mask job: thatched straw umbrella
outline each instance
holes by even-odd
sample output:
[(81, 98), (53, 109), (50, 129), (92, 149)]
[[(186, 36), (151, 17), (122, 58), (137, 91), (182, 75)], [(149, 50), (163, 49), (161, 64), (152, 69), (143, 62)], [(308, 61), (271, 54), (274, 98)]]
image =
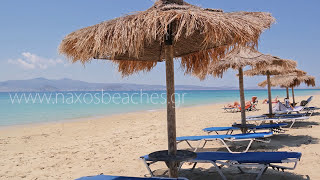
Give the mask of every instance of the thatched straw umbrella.
[(238, 47), (230, 51), (222, 60), (213, 63), (209, 65), (208, 71), (197, 75), (199, 78), (203, 79), (209, 74), (215, 76), (213, 77), (218, 77), (222, 78), (225, 71), (226, 71), (230, 68), (234, 69), (239, 71), (239, 86), (240, 94), (241, 116), (241, 126), (244, 134), (247, 130), (246, 126), (245, 103), (244, 91), (243, 74), (243, 67), (248, 66), (254, 67), (258, 66), (261, 68), (272, 65), (283, 66), (285, 69), (288, 65), (288, 61), (283, 60), (278, 57), (273, 56), (264, 54), (251, 47)]
[[(185, 67), (187, 72), (197, 73), (207, 68), (212, 61), (216, 61), (231, 48), (237, 45), (248, 46), (252, 46), (257, 45), (260, 34), (274, 22), (274, 18), (269, 13), (255, 12), (239, 12), (225, 13), (220, 10), (208, 9), (201, 8), (187, 3), (182, 0), (159, 0), (148, 10), (121, 17), (75, 31), (65, 37), (60, 46), (60, 52), (70, 58), (74, 62), (78, 61), (85, 63), (93, 59), (106, 59), (111, 60), (118, 65), (119, 71), (124, 75), (129, 75), (136, 72), (143, 71), (149, 71), (160, 61), (166, 60), (167, 108), (168, 145), (169, 155), (176, 156), (176, 140), (175, 105), (174, 92), (174, 75), (173, 58), (181, 58), (181, 65)], [(169, 173), (170, 177), (177, 177), (177, 163), (169, 163)]]
[[(284, 81), (286, 80), (291, 80), (287, 78), (289, 78), (290, 75), (290, 77), (306, 75), (306, 72), (305, 72), (301, 70), (295, 69), (297, 70), (294, 70), (290, 73), (289, 74), (273, 76), (274, 77), (270, 78), (270, 83), (271, 87), (280, 86), (281, 86), (285, 83), (289, 83)], [(262, 87), (265, 87), (267, 85), (267, 81), (264, 81), (258, 84), (258, 85)], [(284, 86), (286, 89), (287, 99), (289, 99), (289, 88), (288, 86)]]
[(283, 60), (285, 63), (285, 65), (281, 66), (276, 65), (278, 64), (274, 64), (267, 66), (258, 66), (250, 70), (245, 71), (244, 74), (245, 75), (250, 76), (263, 75), (267, 76), (268, 91), (269, 109), (269, 117), (271, 117), (273, 116), (272, 109), (272, 102), (271, 91), (270, 76), (273, 75), (282, 75), (290, 73), (296, 70), (297, 63), (295, 61), (291, 60)]
[[(284, 75), (272, 76), (274, 77), (270, 78), (270, 85), (273, 86), (279, 86), (283, 88), (286, 88), (287, 94), (287, 98), (289, 98), (289, 96), (288, 89), (291, 88), (292, 89), (292, 93), (293, 103), (295, 105), (294, 91), (294, 87), (296, 87), (300, 85), (301, 83), (305, 83), (307, 86), (311, 86), (314, 87), (315, 85), (315, 77), (307, 75), (306, 76), (306, 72), (299, 70), (295, 71), (295, 72)], [(258, 84), (258, 85), (262, 87), (264, 87), (267, 85), (267, 81), (264, 81)]]

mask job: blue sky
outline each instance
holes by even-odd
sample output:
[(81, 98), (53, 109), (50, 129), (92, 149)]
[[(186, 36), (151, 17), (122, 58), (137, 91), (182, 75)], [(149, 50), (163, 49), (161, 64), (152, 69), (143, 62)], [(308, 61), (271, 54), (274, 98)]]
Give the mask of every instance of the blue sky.
[[(135, 11), (145, 10), (153, 4), (153, 0), (67, 0), (44, 1), (40, 0), (1, 0), (0, 5), (0, 50), (0, 81), (16, 79), (27, 79), (41, 77), (53, 79), (68, 78), (93, 82), (109, 82), (155, 84), (165, 84), (165, 72), (164, 63), (159, 63), (157, 67), (149, 73), (141, 73), (123, 79), (110, 62), (100, 61), (93, 61), (85, 66), (78, 63), (70, 65), (66, 59), (58, 54), (58, 45), (65, 35), (75, 30), (123, 15)], [(266, 1), (256, 0), (187, 0), (187, 2), (204, 7), (222, 9), (227, 12), (234, 11), (262, 11), (271, 12), (278, 21), (260, 37), (259, 51), (288, 59), (292, 59), (298, 61), (298, 67), (319, 79), (320, 73), (319, 71), (320, 63), (318, 54), (320, 49), (320, 37), (318, 32), (320, 28), (320, 1), (316, 0), (303, 1), (299, 0), (270, 0)], [(238, 82), (235, 71), (230, 69), (223, 79), (208, 78), (204, 82), (190, 76), (185, 76), (178, 63), (176, 63), (175, 80), (177, 84), (188, 84), (208, 86), (237, 86)], [(253, 87), (266, 77), (254, 77), (245, 79), (245, 87)], [(319, 86), (319, 80), (317, 80), (317, 86)]]

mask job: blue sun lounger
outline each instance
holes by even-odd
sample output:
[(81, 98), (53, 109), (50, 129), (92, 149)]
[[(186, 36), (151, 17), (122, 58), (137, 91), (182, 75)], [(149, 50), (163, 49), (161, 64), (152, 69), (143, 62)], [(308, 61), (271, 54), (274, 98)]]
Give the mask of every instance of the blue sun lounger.
[[(241, 141), (249, 141), (249, 142), (244, 152), (248, 151), (253, 141), (256, 141), (268, 143), (271, 141), (269, 140), (263, 140), (260, 138), (266, 138), (271, 136), (274, 134), (271, 132), (266, 132), (262, 133), (253, 133), (229, 135), (214, 135), (194, 136), (189, 136), (177, 137), (176, 139), (178, 144), (184, 141), (188, 144), (190, 148), (194, 149), (195, 153), (199, 148), (204, 148), (204, 147), (208, 141), (218, 140), (222, 142), (222, 144), (226, 147), (229, 152), (234, 153), (240, 153), (231, 151), (227, 144), (226, 145), (226, 141), (232, 142)], [(195, 147), (192, 146), (189, 141), (199, 141), (198, 145)], [(200, 147), (200, 146), (202, 142), (204, 142), (202, 147)]]
[[(180, 170), (185, 162), (189, 162), (194, 163), (192, 170), (195, 168), (198, 163), (211, 163), (216, 169), (218, 173), (219, 173), (223, 180), (227, 180), (221, 169), (223, 167), (235, 167), (239, 169), (241, 173), (245, 173), (244, 172), (243, 168), (255, 168), (258, 170), (256, 180), (258, 180), (269, 167), (275, 169), (284, 171), (285, 170), (291, 170), (295, 169), (297, 164), (301, 157), (301, 152), (255, 152), (237, 153), (237, 154), (225, 152), (197, 152), (197, 158), (180, 163)], [(144, 162), (152, 177), (153, 176), (153, 172), (149, 166), (155, 162), (149, 159), (148, 155), (147, 155), (140, 157)], [(282, 164), (289, 164), (289, 162), (293, 166), (285, 166)]]
[[(279, 133), (286, 132), (280, 128), (289, 125), (286, 123), (280, 123), (278, 124), (265, 124), (257, 126), (248, 129), (251, 131), (255, 132), (257, 130), (261, 130), (268, 129), (273, 132)], [(232, 127), (208, 127), (210, 128), (206, 128), (202, 130), (206, 132), (209, 134), (213, 132), (215, 132), (218, 136), (219, 134), (218, 132), (222, 131), (226, 131), (226, 134), (231, 134), (236, 130), (240, 130), (240, 128)]]
[[(299, 113), (297, 114), (276, 114), (275, 113), (274, 118), (287, 118), (302, 117), (306, 117), (309, 115), (305, 113)], [(260, 119), (264, 118), (266, 119), (270, 117), (267, 115), (259, 115), (257, 116), (247, 116), (246, 119)]]
[(272, 121), (277, 123), (278, 122), (288, 122), (290, 121), (291, 123), (289, 127), (290, 128), (292, 128), (296, 121), (300, 121), (307, 120), (311, 117), (307, 116), (296, 116), (289, 114), (291, 115), (281, 116), (276, 116), (273, 118), (264, 117), (260, 118), (257, 117), (257, 118), (246, 119), (247, 122), (252, 121), (256, 122), (267, 121)]
[(313, 112), (317, 110), (320, 110), (320, 108), (318, 107), (304, 107), (303, 111), (306, 111), (307, 113), (311, 113), (311, 116)]
[(98, 175), (96, 176), (92, 176), (82, 177), (75, 180), (188, 180), (185, 178), (165, 178), (159, 177), (143, 178), (133, 177), (117, 176), (102, 175)]

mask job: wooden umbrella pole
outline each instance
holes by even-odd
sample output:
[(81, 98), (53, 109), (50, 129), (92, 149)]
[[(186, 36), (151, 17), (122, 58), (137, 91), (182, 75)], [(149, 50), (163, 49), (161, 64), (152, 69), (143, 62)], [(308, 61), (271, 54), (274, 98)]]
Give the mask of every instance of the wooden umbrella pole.
[(268, 94), (269, 104), (268, 102), (269, 106), (269, 117), (272, 117), (272, 104), (271, 89), (271, 84), (270, 77), (270, 73), (267, 73), (267, 77), (268, 89)]
[(289, 89), (290, 88), (286, 87), (287, 99), (289, 99)]
[[(166, 35), (165, 40), (165, 49), (166, 71), (166, 76), (167, 98), (167, 122), (168, 144), (168, 154), (171, 155), (176, 155), (177, 151), (176, 136), (176, 126), (175, 105), (175, 97), (174, 76), (174, 72), (173, 51), (173, 47), (172, 36), (171, 25), (169, 25), (168, 32)], [(173, 178), (177, 178), (178, 176), (178, 164), (175, 162), (170, 162), (168, 163), (169, 171), (169, 177)]]
[(294, 88), (292, 86), (292, 94), (293, 102), (293, 106), (295, 106), (295, 101), (294, 92)]
[[(243, 69), (241, 68), (239, 68), (239, 84), (240, 96), (241, 112), (241, 123), (244, 127), (246, 125), (246, 121), (245, 106), (245, 100), (244, 91), (243, 74)], [(246, 133), (247, 132), (247, 128), (241, 128), (242, 133)]]

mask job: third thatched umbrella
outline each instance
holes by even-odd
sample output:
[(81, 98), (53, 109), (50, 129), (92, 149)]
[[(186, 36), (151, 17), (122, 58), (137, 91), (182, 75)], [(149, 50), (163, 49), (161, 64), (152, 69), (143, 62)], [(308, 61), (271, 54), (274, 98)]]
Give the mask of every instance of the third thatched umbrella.
[[(289, 98), (288, 89), (288, 88), (292, 88), (292, 92), (293, 104), (295, 105), (294, 91), (294, 87), (296, 87), (300, 85), (301, 83), (305, 83), (308, 86), (315, 86), (315, 77), (307, 75), (306, 76), (306, 72), (299, 70), (297, 70), (292, 73), (291, 73), (284, 75), (272, 76), (274, 77), (270, 78), (271, 86), (279, 86), (287, 89), (287, 98)], [(264, 81), (258, 84), (258, 85), (262, 87), (264, 87), (267, 85), (267, 81)]]
[[(185, 67), (187, 72), (196, 73), (206, 69), (211, 62), (219, 60), (220, 56), (224, 55), (226, 51), (236, 45), (249, 46), (253, 46), (257, 44), (260, 34), (273, 23), (274, 19), (269, 13), (253, 12), (237, 12), (225, 13), (220, 10), (208, 9), (201, 8), (187, 3), (182, 0), (159, 0), (152, 7), (147, 10), (100, 23), (92, 26), (81, 29), (70, 34), (65, 37), (60, 46), (60, 52), (70, 58), (74, 62), (78, 61), (85, 63), (93, 59), (106, 59), (111, 60), (118, 65), (119, 71), (124, 75), (129, 75), (136, 72), (143, 71), (150, 71), (158, 62), (166, 60), (167, 109), (168, 155), (175, 156), (177, 151), (176, 142), (176, 130), (174, 88), (174, 58), (181, 58), (181, 64)], [(169, 173), (170, 177), (177, 177), (177, 163), (169, 163)]]
[(297, 63), (295, 61), (291, 60), (284, 60), (282, 61), (286, 64), (283, 66), (278, 66), (277, 64), (273, 64), (266, 66), (260, 67), (262, 66), (258, 66), (250, 70), (245, 71), (244, 74), (244, 75), (251, 76), (262, 75), (266, 75), (267, 77), (268, 90), (269, 110), (269, 117), (271, 117), (273, 116), (272, 111), (272, 102), (271, 91), (270, 76), (273, 75), (281, 75), (290, 73), (296, 70)]
[(288, 65), (288, 61), (279, 58), (271, 55), (267, 55), (262, 53), (258, 51), (252, 47), (238, 47), (230, 51), (221, 61), (211, 63), (208, 69), (208, 72), (203, 72), (197, 76), (203, 79), (209, 74), (215, 77), (222, 77), (225, 71), (226, 71), (230, 68), (235, 69), (239, 71), (239, 84), (240, 96), (241, 118), (241, 127), (243, 133), (246, 133), (247, 129), (246, 126), (245, 103), (244, 89), (243, 76), (243, 69), (245, 66), (258, 67), (263, 68), (272, 65), (276, 65), (280, 67), (286, 68)]

